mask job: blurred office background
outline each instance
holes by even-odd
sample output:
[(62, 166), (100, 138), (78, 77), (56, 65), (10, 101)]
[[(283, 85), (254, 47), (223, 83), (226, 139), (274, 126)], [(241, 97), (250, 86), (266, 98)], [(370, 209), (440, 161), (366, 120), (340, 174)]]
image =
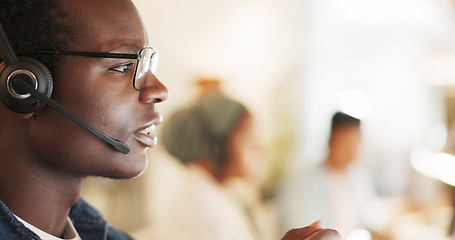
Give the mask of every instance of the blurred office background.
[[(331, 115), (338, 109), (362, 117), (363, 145), (359, 158), (370, 168), (378, 192), (389, 212), (376, 217), (386, 221), (380, 228), (385, 239), (403, 240), (408, 239), (448, 239), (453, 216), (452, 191), (450, 175), (455, 176), (455, 161), (448, 155), (441, 161), (435, 160), (439, 153), (455, 154), (452, 126), (455, 110), (455, 0), (229, 0), (134, 0), (141, 14), (149, 36), (150, 44), (162, 52), (156, 76), (169, 88), (170, 98), (157, 106), (164, 119), (177, 109), (193, 101), (196, 93), (195, 83), (200, 77), (220, 79), (225, 92), (231, 97), (246, 104), (254, 114), (265, 151), (265, 172), (260, 189), (266, 202), (273, 207), (275, 194), (280, 182), (290, 170), (304, 168), (307, 164), (322, 161), (325, 156)], [(149, 150), (149, 167), (143, 175), (131, 181), (117, 181), (97, 179), (88, 179), (83, 190), (84, 197), (104, 212), (106, 217), (115, 225), (128, 231), (133, 231), (158, 221), (160, 203), (165, 201), (174, 184), (181, 180), (183, 168), (159, 146)], [(161, 134), (159, 125), (155, 134)]]

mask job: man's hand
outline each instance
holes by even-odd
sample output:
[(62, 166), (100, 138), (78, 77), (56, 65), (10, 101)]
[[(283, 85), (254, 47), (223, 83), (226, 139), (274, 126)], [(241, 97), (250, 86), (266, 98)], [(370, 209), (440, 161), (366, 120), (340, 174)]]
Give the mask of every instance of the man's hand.
[(306, 227), (294, 229), (289, 230), (284, 236), (281, 240), (341, 240), (341, 236), (340, 235), (336, 230), (330, 229), (323, 229), (322, 226), (322, 222), (319, 220)]

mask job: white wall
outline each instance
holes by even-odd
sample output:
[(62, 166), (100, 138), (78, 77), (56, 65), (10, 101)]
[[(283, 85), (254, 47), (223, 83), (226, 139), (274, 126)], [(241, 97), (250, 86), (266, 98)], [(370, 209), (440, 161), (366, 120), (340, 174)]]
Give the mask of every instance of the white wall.
[[(407, 166), (408, 154), (412, 146), (425, 142), (430, 127), (445, 118), (440, 90), (430, 87), (431, 79), (426, 70), (426, 62), (431, 56), (430, 48), (433, 35), (446, 29), (446, 15), (431, 1), (401, 1), (311, 0), (302, 1), (242, 0), (227, 1), (197, 0), (193, 1), (135, 0), (148, 30), (151, 44), (162, 51), (158, 73), (158, 77), (170, 88), (170, 99), (159, 108), (165, 115), (190, 100), (194, 93), (190, 89), (196, 78), (201, 75), (216, 76), (226, 81), (225, 86), (229, 94), (246, 103), (257, 113), (264, 136), (273, 137), (278, 131), (297, 132), (298, 146), (296, 161), (301, 163), (310, 160), (318, 161), (324, 156), (329, 118), (338, 105), (338, 96), (342, 91), (353, 88), (363, 91), (371, 102), (372, 112), (364, 121), (367, 155), (382, 167), (401, 166), (384, 172), (399, 171)], [(406, 183), (405, 175), (390, 191), (401, 191)], [(268, 143), (274, 143), (274, 139), (269, 139)]]

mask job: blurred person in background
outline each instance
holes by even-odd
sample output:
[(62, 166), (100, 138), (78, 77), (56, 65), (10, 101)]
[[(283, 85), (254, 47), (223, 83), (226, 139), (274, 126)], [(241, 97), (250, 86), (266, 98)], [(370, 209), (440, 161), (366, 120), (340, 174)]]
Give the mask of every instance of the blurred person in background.
[(244, 105), (226, 97), (219, 91), (219, 82), (215, 80), (203, 80), (198, 83), (201, 90), (200, 95), (196, 102), (189, 107), (179, 110), (169, 117), (164, 125), (162, 138), (167, 151), (185, 165), (188, 173), (182, 185), (173, 190), (174, 194), (165, 207), (165, 216), (160, 217), (157, 227), (160, 231), (167, 233), (174, 229), (178, 229), (172, 239), (192, 239), (196, 240), (213, 239), (221, 240), (236, 239), (250, 240), (257, 239), (277, 239), (276, 230), (276, 224), (268, 223), (269, 218), (263, 208), (259, 192), (250, 182), (260, 170), (261, 158), (259, 145), (254, 132), (253, 116)]
[(309, 223), (315, 219), (321, 219), (327, 226), (335, 228), (346, 238), (353, 231), (360, 228), (369, 228), (373, 217), (373, 210), (370, 205), (377, 199), (375, 187), (366, 169), (359, 164), (355, 163), (356, 157), (361, 141), (361, 120), (341, 112), (336, 112), (332, 117), (330, 134), (328, 144), (328, 154), (324, 161), (316, 166), (311, 166), (303, 171), (299, 169), (291, 174), (289, 178), (285, 180), (278, 194), (278, 199), (283, 229), (296, 227), (302, 224)]

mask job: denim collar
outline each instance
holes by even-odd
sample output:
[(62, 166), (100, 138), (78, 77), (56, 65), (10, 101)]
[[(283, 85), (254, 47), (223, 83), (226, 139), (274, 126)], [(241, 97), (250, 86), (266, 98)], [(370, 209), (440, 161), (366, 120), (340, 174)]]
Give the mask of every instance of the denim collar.
[[(102, 218), (102, 214), (86, 203), (83, 199), (79, 199), (79, 201), (71, 208), (69, 216), (82, 239), (95, 239), (103, 240), (107, 239), (118, 240), (127, 240), (131, 239), (129, 236), (112, 227)], [(38, 236), (16, 219), (16, 218), (3, 202), (0, 201), (0, 231), (2, 238), (11, 239), (20, 239), (41, 240)]]
[(8, 209), (4, 203), (0, 201), (0, 232), (2, 233), (2, 237), (7, 237), (7, 239), (25, 239), (40, 240), (40, 238), (33, 232), (29, 229), (25, 227), (22, 223), (18, 221), (11, 211)]

